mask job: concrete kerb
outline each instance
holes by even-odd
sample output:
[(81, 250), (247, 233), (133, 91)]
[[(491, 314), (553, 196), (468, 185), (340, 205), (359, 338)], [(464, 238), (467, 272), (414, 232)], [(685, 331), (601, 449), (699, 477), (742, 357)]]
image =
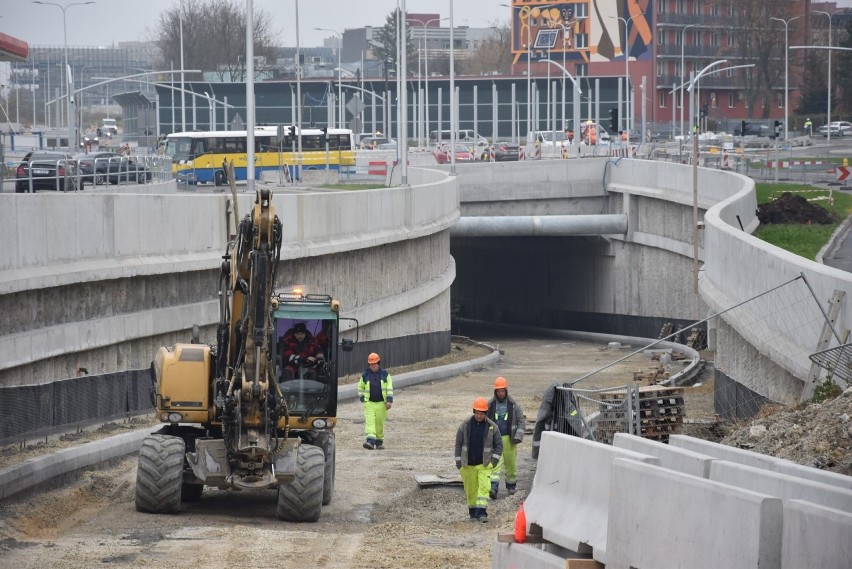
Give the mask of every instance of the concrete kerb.
[[(137, 453), (144, 438), (160, 426), (154, 426), (141, 429), (59, 451), (49, 455), (30, 459), (20, 464), (0, 471), (0, 502), (10, 497), (105, 462), (121, 458)], [(394, 378), (395, 389), (420, 383), (442, 379), (480, 369), (498, 363), (501, 352), (492, 346), (477, 342), (476, 344), (489, 348), (493, 352), (474, 360), (400, 374)], [(357, 400), (357, 384), (351, 384), (339, 387), (338, 401)]]
[(816, 262), (824, 264), (824, 258), (827, 256), (832, 257), (836, 251), (837, 248), (845, 242), (845, 237), (852, 227), (852, 215), (849, 215), (840, 225), (831, 236), (828, 242), (818, 253), (815, 259)]

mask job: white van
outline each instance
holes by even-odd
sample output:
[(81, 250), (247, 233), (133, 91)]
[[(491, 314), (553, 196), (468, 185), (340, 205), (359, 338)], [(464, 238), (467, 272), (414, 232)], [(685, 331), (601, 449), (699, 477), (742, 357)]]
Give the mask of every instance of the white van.
[[(460, 129), (456, 135), (456, 141), (457, 143), (475, 147), (477, 155), (488, 149), (489, 145), (488, 140), (470, 129)], [(451, 136), (451, 130), (442, 130), (440, 131), (431, 131), (429, 137), (429, 144), (434, 147), (443, 142), (449, 143)]]
[(116, 119), (110, 118), (102, 118), (102, 124), (101, 129), (103, 134), (108, 136), (114, 134), (118, 134), (118, 129)]

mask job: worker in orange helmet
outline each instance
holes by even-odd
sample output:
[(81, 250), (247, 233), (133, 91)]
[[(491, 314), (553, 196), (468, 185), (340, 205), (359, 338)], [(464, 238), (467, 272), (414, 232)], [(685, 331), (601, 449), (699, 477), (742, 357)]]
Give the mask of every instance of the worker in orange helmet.
[(492, 472), (491, 481), (490, 498), (494, 499), (498, 496), (499, 483), (502, 471), (505, 465), (505, 485), (509, 495), (515, 494), (517, 481), (517, 445), (522, 442), (525, 429), (525, 420), (521, 406), (512, 398), (508, 394), (508, 381), (503, 377), (496, 377), (494, 384), (494, 395), (488, 403), (487, 417), (496, 423), (500, 431), (503, 447), (503, 453), (499, 462)]
[(473, 404), (473, 415), (462, 422), (456, 434), (455, 449), (456, 466), (459, 470), (463, 483), (468, 505), (470, 521), (488, 522), (487, 511), (491, 474), (494, 467), (499, 463), (503, 448), (498, 426), (486, 416), (488, 409), (488, 403), (486, 397), (478, 397)]
[(391, 408), (393, 403), (393, 388), (392, 377), (386, 369), (382, 369), (380, 365), (381, 359), (377, 353), (370, 353), (367, 359), (368, 367), (362, 375), (358, 384), (358, 392), (360, 401), (364, 404), (365, 426), (366, 440), (362, 446), (367, 450), (383, 450), (384, 428), (388, 412)]

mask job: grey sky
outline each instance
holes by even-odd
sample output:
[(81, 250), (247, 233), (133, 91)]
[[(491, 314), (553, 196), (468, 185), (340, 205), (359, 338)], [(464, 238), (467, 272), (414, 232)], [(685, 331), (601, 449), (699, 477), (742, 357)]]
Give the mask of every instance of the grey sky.
[[(111, 45), (120, 41), (142, 41), (153, 37), (160, 13), (178, 4), (180, 0), (97, 0), (93, 5), (72, 6), (65, 11), (69, 46)], [(397, 0), (300, 0), (298, 4), (300, 41), (301, 46), (321, 46), (323, 38), (333, 34), (314, 30), (317, 26), (342, 32), (346, 28), (383, 25), (386, 17), (397, 5)], [(62, 12), (58, 7), (32, 4), (30, 0), (0, 0), (0, 31), (26, 41), (31, 45), (63, 45), (63, 31)], [(486, 27), (496, 20), (508, 22), (511, 9), (499, 5), (505, 0), (455, 0), (453, 4), (454, 19), (457, 26)], [(273, 28), (280, 31), (279, 41), (280, 45), (295, 45), (295, 0), (253, 0), (255, 9), (262, 8), (274, 17)], [(450, 0), (406, 0), (408, 13), (439, 13), (442, 18), (449, 15)], [(43, 0), (65, 5), (84, 0)]]

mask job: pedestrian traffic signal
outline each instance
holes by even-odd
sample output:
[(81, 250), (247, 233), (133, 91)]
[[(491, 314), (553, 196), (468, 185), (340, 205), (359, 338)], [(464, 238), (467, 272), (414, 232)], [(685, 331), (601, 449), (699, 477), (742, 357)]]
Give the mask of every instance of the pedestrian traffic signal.
[(619, 121), (618, 108), (614, 107), (610, 109), (610, 131), (614, 132), (618, 131), (618, 125)]

